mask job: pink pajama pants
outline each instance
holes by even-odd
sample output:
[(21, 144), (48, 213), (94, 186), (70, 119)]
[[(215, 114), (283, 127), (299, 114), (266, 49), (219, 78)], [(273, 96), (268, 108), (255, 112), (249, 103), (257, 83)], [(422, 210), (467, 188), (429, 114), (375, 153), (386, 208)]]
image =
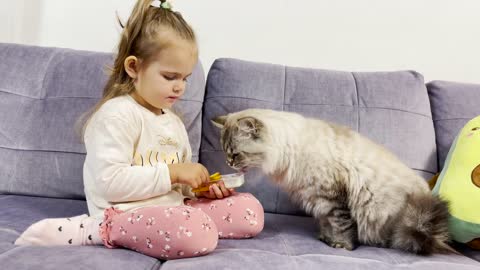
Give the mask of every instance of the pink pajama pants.
[(202, 198), (195, 200), (186, 200), (185, 205), (176, 207), (156, 206), (143, 207), (131, 211), (125, 212), (111, 208), (105, 211), (105, 219), (100, 228), (100, 234), (105, 245), (110, 248), (123, 247), (163, 260), (194, 257), (208, 254), (216, 248), (219, 238), (230, 238), (235, 239), (250, 238), (255, 236), (262, 231), (264, 224), (264, 215), (263, 208), (258, 200), (252, 195), (248, 193), (236, 193), (226, 198), (213, 200)]

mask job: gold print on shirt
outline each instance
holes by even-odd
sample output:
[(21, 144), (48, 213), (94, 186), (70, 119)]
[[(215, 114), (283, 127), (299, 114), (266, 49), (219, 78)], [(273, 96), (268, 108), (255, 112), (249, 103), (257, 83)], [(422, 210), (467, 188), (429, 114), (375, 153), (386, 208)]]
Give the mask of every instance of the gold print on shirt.
[(157, 136), (159, 137), (159, 141), (158, 142), (160, 146), (172, 146), (178, 148), (179, 148), (179, 146), (178, 142), (174, 141), (172, 138), (168, 137), (166, 138), (161, 136)]
[(133, 157), (132, 165), (143, 166), (155, 166), (158, 162), (162, 162), (168, 164), (172, 164), (176, 163), (185, 162), (186, 156), (184, 152), (180, 158), (180, 147), (179, 143), (175, 141), (169, 137), (165, 138), (161, 136), (156, 147), (151, 147), (155, 150), (148, 149), (144, 154), (137, 153), (136, 151)]

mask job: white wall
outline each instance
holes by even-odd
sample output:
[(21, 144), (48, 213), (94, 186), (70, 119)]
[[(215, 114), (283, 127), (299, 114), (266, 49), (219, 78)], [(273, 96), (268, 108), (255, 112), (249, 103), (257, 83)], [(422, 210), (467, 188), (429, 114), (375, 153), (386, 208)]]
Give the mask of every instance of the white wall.
[(0, 0), (0, 42), (11, 42), (29, 44), (36, 44), (39, 39), (39, 23), (43, 13), (43, 0), (31, 1), (33, 0)]
[[(216, 57), (230, 57), (297, 66), (354, 71), (413, 69), (422, 73), (427, 81), (437, 79), (480, 83), (480, 0), (404, 0), (400, 1), (386, 0), (229, 0), (175, 0), (174, 4), (194, 27), (199, 38), (201, 58), (207, 70)], [(24, 19), (20, 30), (17, 24), (7, 37), (4, 30), (0, 30), (0, 41), (4, 41), (101, 51), (113, 51), (118, 39), (119, 29), (116, 23), (115, 10), (126, 20), (134, 0), (22, 0), (30, 3), (37, 2), (39, 20)], [(19, 31), (25, 34), (12, 38), (12, 34)], [(5, 13), (5, 5), (1, 4), (0, 16)], [(19, 0), (0, 0), (0, 4), (6, 2), (11, 3)]]

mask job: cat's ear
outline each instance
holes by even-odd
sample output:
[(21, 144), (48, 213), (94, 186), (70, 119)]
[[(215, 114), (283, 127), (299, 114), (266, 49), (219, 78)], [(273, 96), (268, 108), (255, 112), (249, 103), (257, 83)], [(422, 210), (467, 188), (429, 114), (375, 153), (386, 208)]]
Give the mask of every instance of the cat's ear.
[(257, 138), (259, 134), (264, 125), (261, 122), (261, 121), (256, 118), (252, 117), (246, 117), (238, 119), (238, 123), (239, 129), (249, 134), (255, 135), (253, 136)]
[(224, 116), (219, 116), (215, 118), (212, 121), (211, 119), (212, 124), (220, 129), (222, 129), (224, 127), (227, 117), (226, 115), (222, 115)]

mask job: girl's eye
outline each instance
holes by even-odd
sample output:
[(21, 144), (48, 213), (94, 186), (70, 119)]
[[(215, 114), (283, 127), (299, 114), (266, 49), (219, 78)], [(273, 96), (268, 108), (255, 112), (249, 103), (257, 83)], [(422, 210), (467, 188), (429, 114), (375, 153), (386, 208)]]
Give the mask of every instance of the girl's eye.
[(164, 78), (169, 81), (175, 80), (175, 77), (173, 76), (169, 76), (163, 75)]
[(480, 129), (480, 127), (476, 127), (471, 130), (474, 131), (475, 131)]

